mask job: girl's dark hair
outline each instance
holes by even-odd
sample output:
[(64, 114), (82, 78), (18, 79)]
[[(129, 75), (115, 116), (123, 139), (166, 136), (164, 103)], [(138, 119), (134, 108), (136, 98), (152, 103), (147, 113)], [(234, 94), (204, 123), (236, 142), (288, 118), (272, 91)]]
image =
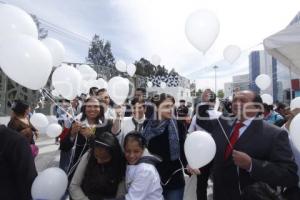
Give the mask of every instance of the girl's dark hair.
[(155, 95), (152, 99), (152, 103), (154, 103), (158, 109), (158, 107), (159, 107), (161, 103), (168, 99), (170, 99), (174, 104), (175, 102), (175, 101), (174, 97), (168, 94), (164, 93), (163, 93), (159, 95)]
[(81, 121), (84, 121), (87, 117), (85, 112), (86, 110), (86, 105), (89, 101), (94, 100), (95, 100), (99, 103), (100, 111), (99, 115), (96, 117), (96, 121), (97, 123), (100, 119), (103, 122), (105, 118), (104, 117), (104, 108), (102, 104), (100, 102), (96, 97), (90, 97), (85, 100), (83, 105), (81, 109), (82, 113)]
[(123, 147), (125, 148), (129, 140), (133, 140), (138, 142), (139, 146), (143, 149), (145, 149), (147, 147), (146, 143), (146, 139), (144, 138), (140, 132), (136, 131), (132, 131), (128, 133), (125, 137)]
[(16, 115), (24, 115), (26, 111), (29, 107), (29, 105), (25, 102), (21, 100), (16, 100), (12, 103), (11, 108)]
[[(124, 156), (120, 145), (118, 140), (115, 136), (108, 132), (103, 132), (95, 136), (91, 143), (90, 155), (87, 166), (85, 172), (84, 180), (82, 186), (84, 191), (88, 193), (91, 192), (91, 193), (100, 189), (100, 190), (104, 192), (113, 193), (117, 191), (118, 185), (125, 175), (126, 164)], [(102, 165), (98, 164), (96, 159), (94, 155), (94, 148), (102, 148), (106, 149), (111, 156), (111, 161), (108, 163)], [(109, 183), (105, 183), (105, 180), (99, 180), (99, 174), (100, 166), (102, 166), (102, 176), (104, 175)]]

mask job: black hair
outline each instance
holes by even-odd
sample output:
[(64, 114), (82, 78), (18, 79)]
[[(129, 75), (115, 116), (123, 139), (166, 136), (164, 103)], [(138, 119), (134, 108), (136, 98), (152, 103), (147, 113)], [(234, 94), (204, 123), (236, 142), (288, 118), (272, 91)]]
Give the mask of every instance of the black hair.
[(98, 88), (96, 87), (91, 87), (89, 90), (89, 95), (92, 96), (96, 95), (98, 91)]
[(173, 96), (165, 93), (161, 93), (160, 95), (156, 95), (152, 98), (151, 102), (155, 104), (157, 108), (159, 107), (161, 103), (168, 99), (171, 99), (172, 102), (175, 103), (175, 100)]
[[(82, 185), (82, 187), (85, 193), (91, 193), (95, 192), (99, 193), (99, 190), (108, 193), (116, 193), (119, 183), (123, 180), (125, 176), (126, 164), (125, 158), (118, 140), (115, 136), (108, 132), (96, 133), (96, 137), (92, 140), (91, 147), (89, 154), (90, 154), (85, 172), (84, 179)], [(98, 164), (94, 154), (94, 148), (103, 148), (110, 154), (111, 158), (110, 162), (103, 164)], [(106, 179), (99, 180), (99, 176), (105, 177)], [(102, 168), (102, 174), (98, 172)]]
[(146, 140), (140, 132), (136, 131), (132, 131), (128, 133), (125, 137), (123, 146), (125, 150), (125, 148), (129, 140), (133, 140), (138, 142), (139, 146), (143, 149), (145, 149), (147, 147), (146, 142)]
[(143, 104), (144, 108), (145, 106), (145, 101), (139, 98), (135, 97), (131, 102), (131, 104), (133, 107), (136, 103)]
[(16, 100), (11, 104), (11, 108), (13, 112), (17, 115), (23, 115), (25, 114), (27, 109), (29, 108), (29, 104), (27, 102), (20, 100)]
[(183, 103), (187, 102), (183, 99), (182, 99), (178, 102)]
[(137, 88), (136, 91), (141, 91), (145, 96), (146, 92), (146, 89), (144, 88)]
[(107, 92), (107, 89), (103, 88), (102, 88), (98, 90), (96, 94), (97, 95), (98, 95), (103, 92)]
[(91, 100), (97, 100), (98, 104), (99, 102), (100, 112), (98, 116), (97, 115), (96, 121), (97, 123), (100, 119), (103, 122), (105, 118), (104, 117), (104, 108), (102, 104), (100, 102), (96, 97), (91, 97), (87, 98), (84, 102), (84, 103), (82, 107), (81, 106), (82, 116), (80, 120), (83, 121), (87, 118), (85, 111), (86, 111), (86, 103), (87, 103)]
[(277, 110), (284, 109), (286, 109), (288, 106), (286, 104), (279, 102), (277, 105)]
[(282, 200), (282, 197), (273, 190), (268, 184), (260, 182), (255, 183), (255, 184), (247, 186), (244, 190), (241, 197), (242, 200)]

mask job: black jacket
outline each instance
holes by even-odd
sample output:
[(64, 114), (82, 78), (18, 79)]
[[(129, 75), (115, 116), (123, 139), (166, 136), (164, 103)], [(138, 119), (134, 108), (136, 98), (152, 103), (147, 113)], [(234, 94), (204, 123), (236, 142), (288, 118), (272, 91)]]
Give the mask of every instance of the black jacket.
[[(297, 165), (295, 164), (289, 141), (287, 132), (284, 130), (268, 123), (262, 120), (256, 120), (252, 121), (245, 131), (235, 144), (234, 149), (248, 154), (252, 159), (252, 168), (251, 172), (239, 168), (239, 176), (231, 155), (225, 162), (224, 160), (224, 154), (227, 143), (220, 126), (217, 121), (214, 121), (215, 125), (212, 135), (216, 143), (217, 149), (214, 161), (213, 179), (214, 185), (214, 200), (240, 200), (239, 182), (242, 190), (247, 186), (259, 181), (264, 182), (272, 186), (279, 186), (290, 187), (298, 184)], [(223, 126), (228, 137), (234, 125), (234, 121), (225, 120), (219, 119)]]
[[(186, 167), (187, 161), (184, 152), (184, 144), (186, 136), (187, 131), (185, 126), (181, 121), (177, 121), (178, 132), (179, 136), (180, 150), (180, 159), (173, 161), (170, 158), (169, 141), (169, 137), (167, 132), (153, 138), (148, 142), (148, 149), (150, 153), (162, 159), (162, 162), (158, 163), (156, 167), (161, 179), (162, 183), (166, 183), (170, 179), (169, 184), (163, 185), (163, 189), (178, 189), (184, 187), (185, 182), (182, 171), (178, 171), (177, 173), (172, 176), (173, 172), (183, 167)], [(143, 123), (145, 127), (148, 121), (148, 120)]]
[(37, 175), (37, 173), (29, 144), (25, 137), (22, 136), (17, 132), (11, 129), (7, 128), (3, 125), (0, 126), (0, 200), (31, 200), (31, 187), (34, 180)]

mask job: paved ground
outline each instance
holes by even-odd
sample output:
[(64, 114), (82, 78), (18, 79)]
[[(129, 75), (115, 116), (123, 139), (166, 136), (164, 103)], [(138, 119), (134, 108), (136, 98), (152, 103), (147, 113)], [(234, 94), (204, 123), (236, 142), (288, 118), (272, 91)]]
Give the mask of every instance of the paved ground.
[[(60, 146), (55, 144), (55, 140), (49, 138), (44, 135), (42, 135), (36, 142), (36, 143), (39, 147), (39, 154), (35, 159), (35, 161), (38, 172), (40, 172), (47, 168), (52, 167), (58, 167), (59, 163), (59, 152), (58, 147)], [(186, 182), (185, 195), (184, 200), (196, 200), (196, 176), (191, 176), (193, 177), (186, 177)], [(212, 200), (212, 184), (210, 181), (208, 189), (208, 200)]]

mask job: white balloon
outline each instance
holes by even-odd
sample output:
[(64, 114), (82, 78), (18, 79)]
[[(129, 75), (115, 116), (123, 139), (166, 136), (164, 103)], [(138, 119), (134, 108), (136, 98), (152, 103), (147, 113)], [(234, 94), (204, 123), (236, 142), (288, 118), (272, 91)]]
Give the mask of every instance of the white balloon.
[(232, 64), (233, 63), (239, 58), (241, 54), (241, 50), (240, 47), (239, 47), (235, 45), (230, 45), (228, 46), (224, 49), (223, 54), (224, 58), (230, 63)]
[(92, 68), (88, 65), (81, 65), (77, 67), (77, 68), (81, 75), (83, 80), (96, 80), (97, 76), (97, 72)]
[(34, 199), (60, 200), (64, 194), (67, 188), (68, 183), (68, 179), (66, 173), (61, 169), (56, 167), (52, 167), (45, 170), (40, 173), (35, 179), (32, 185), (31, 192), (33, 200)]
[(116, 67), (118, 71), (122, 72), (126, 72), (126, 63), (122, 60), (118, 60), (116, 63)]
[(78, 94), (80, 90), (81, 84), (82, 79), (79, 71), (73, 67), (68, 65), (62, 64), (62, 66), (58, 68), (53, 72), (52, 79), (52, 84), (61, 96), (69, 100), (73, 100)]
[(26, 35), (15, 35), (17, 36), (7, 38), (0, 46), (0, 65), (5, 74), (13, 80), (23, 86), (33, 90), (37, 90), (45, 86), (50, 75), (52, 67), (52, 60), (51, 55), (48, 49), (38, 40)]
[(269, 94), (262, 94), (261, 96), (263, 103), (265, 103), (269, 105), (272, 105), (273, 103), (273, 97)]
[(150, 89), (153, 85), (153, 84), (150, 80), (147, 84), (147, 85)]
[(59, 124), (55, 123), (50, 124), (47, 128), (46, 133), (50, 138), (54, 138), (59, 136), (62, 132), (62, 128)]
[(164, 82), (161, 82), (160, 85), (161, 88), (166, 88), (167, 86), (168, 85)]
[(293, 99), (290, 104), (290, 110), (293, 110), (297, 108), (300, 108), (300, 97), (297, 97)]
[(299, 132), (300, 128), (300, 114), (297, 114), (293, 119), (290, 125), (290, 136), (293, 146), (295, 146), (299, 152), (300, 150), (300, 136)]
[(131, 77), (135, 74), (136, 70), (136, 66), (133, 64), (129, 64), (127, 67), (127, 71), (128, 75), (132, 76)]
[(49, 122), (47, 118), (44, 114), (40, 113), (35, 113), (31, 116), (30, 121), (30, 122), (35, 128), (40, 129), (44, 128), (48, 126)]
[(47, 37), (46, 39), (42, 40), (43, 44), (48, 48), (52, 56), (53, 66), (54, 66), (58, 67), (63, 61), (65, 57), (65, 49), (63, 45), (60, 41), (56, 40), (57, 39), (49, 38)]
[(100, 78), (96, 80), (98, 88), (100, 89), (104, 88), (107, 89), (108, 88), (108, 84), (107, 83), (103, 78)]
[(0, 3), (0, 8), (0, 42), (5, 40), (6, 37), (18, 34), (24, 34), (33, 37), (34, 39), (38, 39), (38, 32), (37, 27), (32, 17), (27, 13), (23, 10), (17, 7), (7, 4)]
[(156, 66), (160, 65), (161, 61), (161, 57), (160, 56), (155, 54), (155, 56), (154, 54), (151, 58), (151, 63)]
[(90, 85), (89, 81), (83, 80), (81, 82), (80, 89), (78, 95), (84, 94), (88, 94), (90, 89)]
[(216, 145), (213, 139), (210, 134), (204, 131), (195, 131), (197, 132), (193, 132), (187, 136), (187, 139), (185, 140), (184, 147), (185, 154), (188, 162), (191, 168), (196, 169), (204, 166), (210, 162), (214, 157), (216, 152)]
[(194, 12), (187, 18), (185, 26), (185, 31), (187, 38), (192, 45), (200, 51), (204, 53), (210, 48), (216, 39), (219, 33), (219, 22), (217, 18), (212, 12), (205, 10), (199, 10)]
[(270, 76), (269, 76), (265, 74), (260, 74), (260, 75), (256, 77), (255, 82), (258, 87), (262, 90), (263, 90), (267, 89), (270, 85), (271, 84), (271, 80)]
[(113, 77), (113, 78), (109, 80), (108, 85), (108, 93), (110, 97), (115, 103), (119, 105), (123, 104), (128, 96), (129, 92), (129, 81), (124, 78), (120, 77)]

